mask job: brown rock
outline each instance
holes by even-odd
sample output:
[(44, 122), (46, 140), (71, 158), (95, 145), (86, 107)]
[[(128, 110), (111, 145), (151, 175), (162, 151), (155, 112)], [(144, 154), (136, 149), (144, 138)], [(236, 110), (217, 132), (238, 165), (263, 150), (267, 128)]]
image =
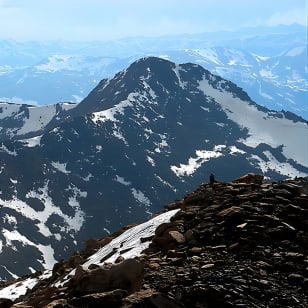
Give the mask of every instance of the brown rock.
[(57, 299), (59, 300), (55, 300), (43, 307), (46, 308), (67, 308), (71, 307), (68, 303), (66, 299)]
[(189, 250), (193, 253), (201, 253), (203, 249), (201, 248), (203, 247), (193, 247)]
[(170, 244), (172, 243), (172, 239), (171, 238), (161, 237), (155, 236), (152, 241), (157, 245), (162, 248), (167, 250), (172, 248), (171, 247)]
[(80, 307), (110, 307), (114, 306), (118, 307), (118, 306), (122, 301), (123, 298), (127, 296), (128, 292), (124, 290), (118, 289), (112, 291), (99, 293), (94, 293), (86, 295), (84, 295), (78, 298), (74, 298), (74, 299), (70, 301), (71, 307), (75, 306)]
[(9, 308), (13, 305), (13, 301), (7, 298), (0, 298), (0, 308)]
[(292, 273), (288, 275), (288, 281), (293, 284), (303, 284), (304, 280), (304, 276), (303, 276), (300, 274), (294, 273)]
[(169, 231), (169, 234), (173, 240), (174, 239), (177, 243), (181, 244), (179, 243), (184, 243), (186, 241), (184, 235), (177, 231)]
[(234, 183), (241, 183), (252, 184), (256, 184), (261, 185), (263, 181), (264, 177), (265, 176), (257, 174), (251, 173), (246, 173), (248, 174), (244, 175), (241, 177), (232, 181)]
[(169, 231), (176, 231), (177, 229), (177, 227), (173, 224), (175, 223), (170, 222), (168, 223), (163, 223), (157, 227), (155, 231), (155, 235), (159, 237), (163, 236), (163, 237), (167, 235)]
[(160, 293), (154, 293), (149, 299), (151, 304), (158, 308), (162, 307), (175, 308), (179, 308), (184, 307), (184, 305), (180, 303), (173, 298), (170, 297), (170, 296)]
[(233, 216), (238, 215), (241, 213), (242, 209), (240, 207), (236, 206), (232, 206), (232, 207), (225, 209), (221, 211), (216, 215), (223, 218), (228, 217), (229, 217)]
[(102, 267), (96, 268), (92, 270), (86, 270), (81, 267), (77, 268), (75, 275), (71, 280), (69, 288), (73, 294), (80, 294), (95, 293), (113, 290), (116, 289), (123, 289), (132, 292), (139, 288), (142, 280), (143, 274), (143, 264), (135, 259), (127, 259), (120, 263), (112, 266), (109, 270)]

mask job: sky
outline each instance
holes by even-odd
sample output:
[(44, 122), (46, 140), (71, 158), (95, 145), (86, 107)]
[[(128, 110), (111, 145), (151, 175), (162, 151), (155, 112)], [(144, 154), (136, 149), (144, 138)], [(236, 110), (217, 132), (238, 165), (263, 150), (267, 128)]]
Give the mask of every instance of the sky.
[(245, 27), (252, 27), (261, 25), (268, 26), (297, 23), (307, 25), (307, 0), (193, 0), (81, 0), (0, 0), (0, 39), (13, 39), (19, 41), (35, 40), (40, 41), (67, 40), (76, 41), (88, 41), (97, 40), (104, 41), (129, 37), (140, 36), (148, 37), (189, 33), (197, 33), (239, 29)]

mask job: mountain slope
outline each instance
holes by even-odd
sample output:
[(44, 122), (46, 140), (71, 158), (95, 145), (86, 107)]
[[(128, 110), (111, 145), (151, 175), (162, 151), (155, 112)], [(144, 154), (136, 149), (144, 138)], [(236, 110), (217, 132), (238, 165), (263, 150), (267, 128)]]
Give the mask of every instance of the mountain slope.
[[(62, 120), (58, 125), (31, 139), (3, 141), (1, 147), (1, 174), (0, 215), (3, 222), (1, 233), (1, 277), (5, 279), (30, 273), (63, 258), (83, 245), (87, 239), (107, 235), (120, 227), (133, 222), (140, 222), (167, 203), (179, 198), (199, 185), (214, 171), (218, 180), (227, 181), (248, 172), (263, 173), (266, 178), (276, 180), (308, 174), (306, 137), (308, 133), (307, 122), (290, 113), (277, 113), (256, 105), (241, 88), (230, 82), (212, 74), (196, 64), (176, 64), (159, 58), (149, 57), (137, 61), (111, 79), (104, 79), (80, 104), (64, 113)], [(19, 260), (25, 255), (30, 256), (27, 266)]]
[(74, 107), (76, 105), (69, 103), (59, 103), (54, 105), (44, 106), (36, 106), (5, 103), (0, 103), (0, 141), (4, 140), (21, 139), (29, 138), (40, 135), (51, 127), (54, 127), (62, 118), (64, 113)]
[(277, 182), (262, 182), (259, 175), (249, 175), (228, 183), (205, 183), (183, 198), (165, 206), (164, 210), (158, 213), (150, 220), (135, 226), (128, 226), (109, 236), (101, 239), (88, 241), (85, 250), (76, 253), (67, 260), (57, 263), (52, 269), (5, 284), (0, 289), (1, 302), (9, 307), (14, 303), (35, 307), (42, 307), (60, 305), (70, 307), (196, 307), (200, 306), (213, 307), (233, 307), (237, 306), (254, 307), (306, 307), (308, 303), (307, 291), (307, 240), (308, 178), (302, 178)]

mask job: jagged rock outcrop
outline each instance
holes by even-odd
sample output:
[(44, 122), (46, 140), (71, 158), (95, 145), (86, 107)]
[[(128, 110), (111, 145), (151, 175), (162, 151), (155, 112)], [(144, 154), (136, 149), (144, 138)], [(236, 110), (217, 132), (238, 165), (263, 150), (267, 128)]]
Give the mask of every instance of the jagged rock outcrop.
[[(130, 289), (117, 284), (101, 287), (107, 280), (88, 289), (89, 284), (76, 284), (73, 277), (66, 285), (56, 287), (55, 282), (61, 281), (73, 270), (77, 263), (82, 264), (94, 250), (77, 253), (80, 259), (72, 263), (72, 258), (54, 267), (53, 275), (49, 278), (41, 281), (24, 296), (15, 301), (14, 308), (20, 304), (32, 307), (173, 307), (308, 307), (308, 301), (308, 178), (298, 178), (279, 182), (260, 183), (236, 181), (225, 183), (204, 184), (181, 200), (165, 206), (165, 210), (180, 209), (169, 222), (159, 225), (151, 239), (151, 243), (141, 256), (133, 260), (125, 260), (110, 268), (109, 272), (128, 261), (136, 265), (141, 271), (132, 280), (134, 287)], [(86, 281), (89, 273), (102, 270), (93, 265), (85, 273), (76, 271), (75, 276), (81, 275), (76, 281)], [(118, 276), (126, 274), (126, 269), (118, 272)], [(112, 276), (105, 268), (105, 275)], [(77, 285), (78, 292), (72, 292)]]

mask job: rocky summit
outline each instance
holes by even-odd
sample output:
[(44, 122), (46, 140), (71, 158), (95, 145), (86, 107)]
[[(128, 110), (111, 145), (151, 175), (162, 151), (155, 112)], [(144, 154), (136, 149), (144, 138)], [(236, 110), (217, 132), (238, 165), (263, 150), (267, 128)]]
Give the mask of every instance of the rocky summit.
[[(85, 250), (76, 253), (68, 260), (57, 263), (47, 277), (44, 273), (36, 273), (34, 277), (41, 277), (24, 294), (13, 300), (9, 298), (1, 300), (0, 307), (308, 307), (308, 178), (298, 178), (275, 182), (267, 182), (257, 175), (251, 174), (230, 182), (221, 182), (213, 181), (203, 184), (183, 198), (165, 206), (164, 210), (155, 216), (172, 213), (170, 220), (157, 225), (153, 234), (150, 238), (139, 237), (139, 245), (149, 240), (149, 244), (138, 257), (124, 259), (124, 254), (111, 263), (100, 260), (100, 265), (95, 264), (93, 255), (106, 247), (134, 226), (129, 226), (105, 238), (88, 241)], [(25, 280), (33, 278), (33, 275), (8, 283), (3, 283), (1, 291), (23, 284)], [(121, 245), (123, 252), (129, 250), (124, 241)]]

